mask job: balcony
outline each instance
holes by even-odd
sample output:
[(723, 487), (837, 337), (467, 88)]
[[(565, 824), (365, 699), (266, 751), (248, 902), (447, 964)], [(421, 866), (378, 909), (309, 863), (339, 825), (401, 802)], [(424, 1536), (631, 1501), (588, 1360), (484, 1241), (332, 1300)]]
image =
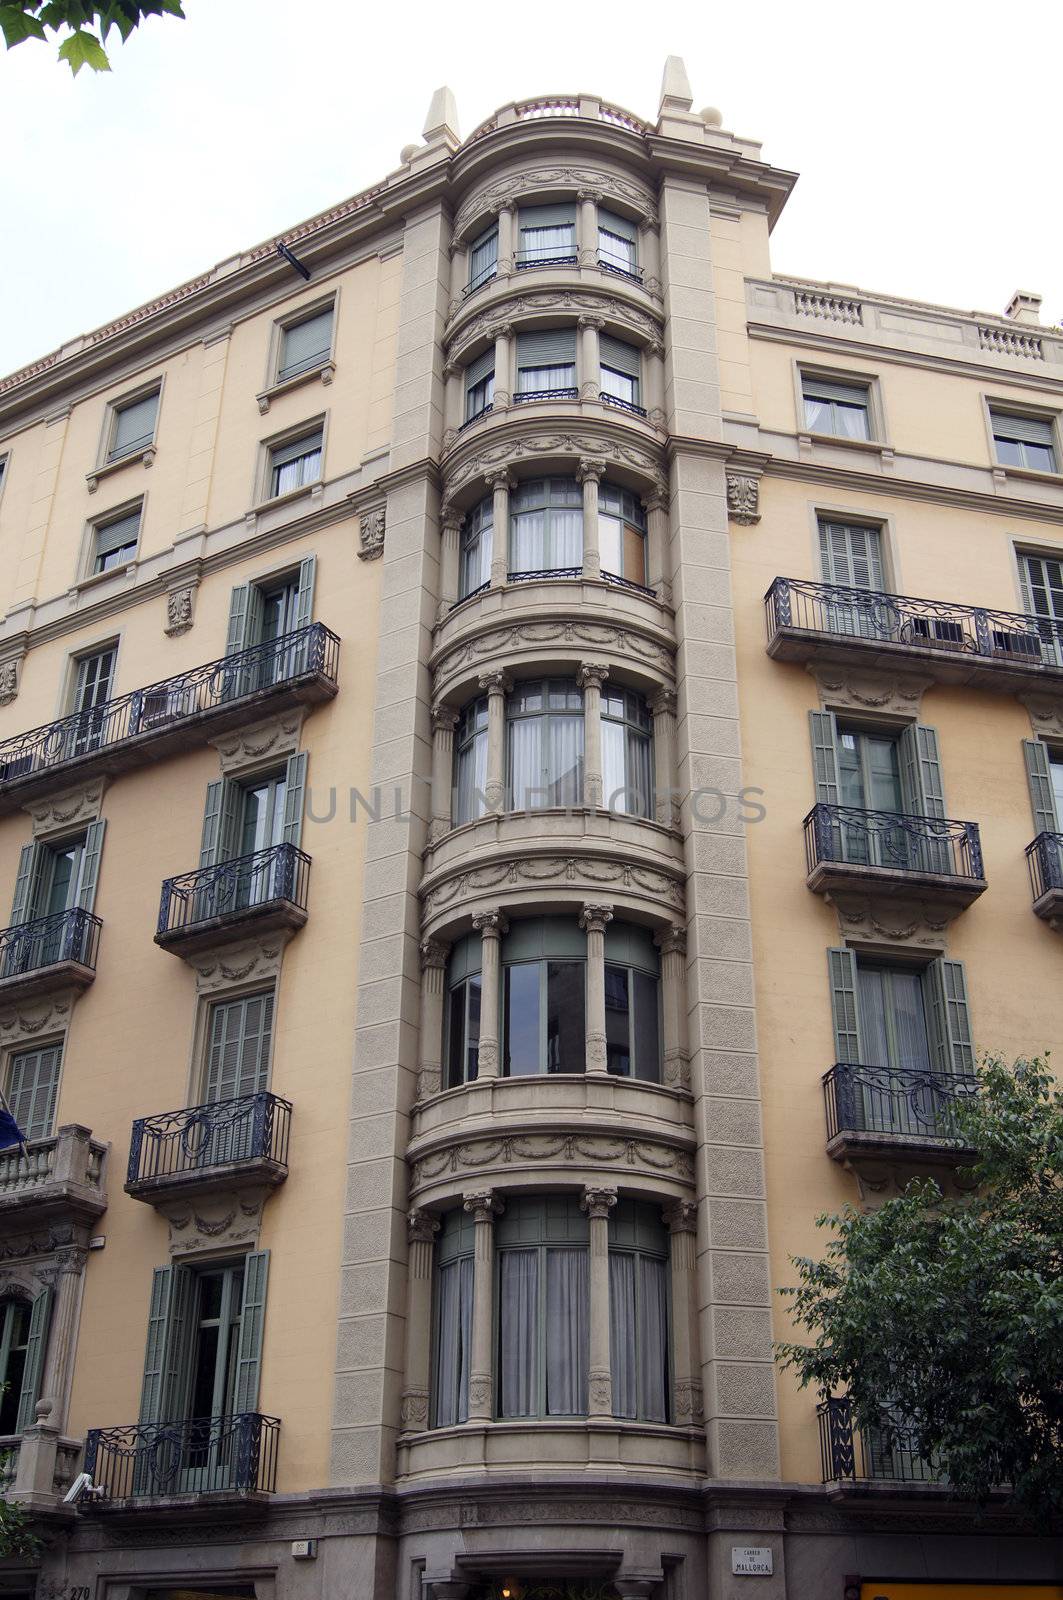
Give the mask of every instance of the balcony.
[(60, 1219), (78, 1224), (89, 1224), (106, 1210), (105, 1169), (108, 1146), (92, 1139), (90, 1130), (78, 1124), (65, 1124), (50, 1138), (27, 1141), (24, 1146), (0, 1150), (0, 1227), (24, 1229)]
[(163, 881), (155, 942), (162, 948), (184, 958), (201, 949), (249, 936), (283, 929), (290, 935), (306, 924), (310, 857), (291, 844), (282, 844)]
[(162, 1424), (137, 1424), (107, 1429), (90, 1429), (86, 1437), (85, 1470), (105, 1493), (90, 1509), (103, 1510), (201, 1496), (255, 1497), (274, 1493), (280, 1420), (252, 1412)]
[(29, 800), (101, 774), (119, 772), (193, 745), (259, 715), (329, 699), (336, 694), (339, 639), (321, 623), (314, 624), (24, 733), (0, 743), (0, 816), (18, 810)]
[(286, 1178), (292, 1104), (270, 1093), (260, 1093), (160, 1114), (134, 1121), (125, 1189), (132, 1197), (152, 1204), (190, 1195), (199, 1196), (224, 1188), (228, 1191), (279, 1186)]
[(79, 907), (16, 925), (0, 932), (0, 1003), (20, 1003), (35, 996), (67, 989), (85, 990), (94, 980), (101, 919)]
[(1007, 689), (1063, 682), (1063, 622), (1034, 616), (795, 579), (777, 577), (765, 595), (769, 656), (784, 661), (839, 663), (894, 671), (905, 665), (939, 682)]
[(899, 1418), (885, 1416), (882, 1427), (861, 1431), (854, 1426), (850, 1401), (847, 1396), (826, 1398), (817, 1408), (823, 1483), (849, 1484), (879, 1482), (890, 1484), (941, 1484), (945, 1482), (940, 1469), (920, 1455), (918, 1441), (914, 1431)]
[(960, 910), (973, 902), (986, 889), (978, 825), (970, 822), (818, 803), (804, 819), (808, 887), (816, 893), (832, 895), (845, 890), (860, 890), (882, 895), (932, 894), (936, 902)]
[(1058, 930), (1063, 922), (1063, 834), (1042, 831), (1027, 848), (1026, 854), (1033, 896), (1033, 909), (1036, 915)]
[(823, 1077), (827, 1130), (827, 1154), (847, 1164), (861, 1157), (907, 1157), (943, 1165), (959, 1165), (970, 1158), (970, 1150), (958, 1132), (955, 1112), (960, 1101), (978, 1092), (978, 1080), (972, 1075), (937, 1073), (928, 1070), (900, 1069), (837, 1062)]

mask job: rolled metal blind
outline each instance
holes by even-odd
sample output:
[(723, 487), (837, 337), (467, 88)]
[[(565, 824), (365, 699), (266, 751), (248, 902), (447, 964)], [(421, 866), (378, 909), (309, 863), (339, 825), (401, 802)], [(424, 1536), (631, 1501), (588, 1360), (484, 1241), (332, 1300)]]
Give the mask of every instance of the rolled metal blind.
[(868, 405), (868, 391), (865, 385), (856, 384), (852, 385), (805, 376), (802, 380), (803, 392), (806, 398), (833, 401), (864, 406)]
[(138, 536), (141, 512), (139, 506), (136, 510), (96, 530), (96, 555), (105, 555), (128, 544), (135, 542)]
[(633, 242), (637, 241), (638, 228), (636, 223), (615, 213), (599, 208), (598, 214), (599, 228)]
[(470, 390), (491, 374), (493, 373), (495, 365), (495, 350), (492, 344), (468, 365), (465, 370), (466, 390)]
[(1045, 419), (991, 411), (994, 434), (1011, 439), (1051, 447), (1053, 443), (1053, 433), (1051, 421)]
[(282, 446), (275, 447), (271, 452), (271, 465), (276, 468), (322, 448), (323, 430), (319, 429), (311, 433)]
[(538, 330), (520, 334), (517, 341), (517, 355), (518, 367), (525, 368), (572, 364), (575, 359), (575, 342), (576, 334), (574, 328)]
[(637, 380), (641, 373), (641, 354), (638, 348), (603, 333), (600, 337), (600, 359), (602, 365)]
[(518, 213), (519, 225), (520, 229), (567, 225), (575, 225), (575, 202), (559, 204), (521, 207)]

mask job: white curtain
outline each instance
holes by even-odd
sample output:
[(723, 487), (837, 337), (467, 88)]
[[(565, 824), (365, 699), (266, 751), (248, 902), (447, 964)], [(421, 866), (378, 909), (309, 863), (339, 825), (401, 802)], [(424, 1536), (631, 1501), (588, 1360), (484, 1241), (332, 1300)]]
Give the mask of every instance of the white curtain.
[(586, 1413), (589, 1330), (588, 1301), (588, 1262), (586, 1249), (550, 1249), (546, 1253), (547, 1303), (546, 1308), (546, 1411), (548, 1415), (578, 1415)]
[(622, 237), (604, 228), (599, 229), (599, 252), (613, 264), (624, 270), (631, 271), (636, 267), (636, 254), (634, 241)]
[(614, 1416), (628, 1418), (637, 1417), (635, 1257), (626, 1253), (609, 1251), (610, 1304), (610, 1345), (612, 1388), (612, 1408)]
[(645, 1420), (663, 1422), (667, 1421), (667, 1320), (668, 1278), (666, 1261), (644, 1255), (639, 1261), (640, 1271), (639, 1384), (641, 1395), (641, 1415)]
[(517, 572), (544, 570), (547, 564), (544, 556), (545, 543), (545, 512), (541, 510), (516, 513), (511, 519), (511, 570)]
[(466, 1256), (443, 1267), (439, 1275), (439, 1341), (437, 1363), (436, 1425), (442, 1427), (468, 1420), (468, 1388), (472, 1309), (473, 1259)]
[(486, 729), (476, 734), (470, 744), (459, 752), (456, 767), (456, 791), (454, 805), (454, 822), (459, 824), (473, 820), (484, 813), (487, 770), (487, 733)]
[(929, 1070), (930, 1060), (923, 1004), (921, 978), (918, 973), (895, 972), (890, 974), (899, 1065), (906, 1069)]
[(557, 568), (581, 567), (583, 558), (582, 508), (563, 509), (553, 508), (551, 515), (552, 547), (551, 566)]
[(600, 510), (599, 515), (599, 542), (601, 567), (603, 571), (618, 576), (623, 576), (623, 524), (620, 519), (603, 514)]
[(523, 255), (531, 258), (573, 253), (574, 226), (567, 224), (541, 227), (522, 228), (520, 234), (520, 247)]
[(625, 792), (628, 786), (625, 757), (626, 753), (625, 729), (621, 723), (603, 719), (601, 726), (603, 777), (603, 796), (606, 806), (621, 813), (633, 810), (633, 797)]
[(519, 372), (518, 392), (526, 394), (575, 387), (575, 365), (551, 365), (543, 368), (521, 368)]
[(504, 1417), (521, 1417), (535, 1415), (538, 1342), (538, 1252), (534, 1250), (504, 1250), (500, 1258), (500, 1327), (499, 1414)]
[(542, 740), (544, 718), (534, 717), (513, 718), (509, 725), (510, 772), (509, 777), (511, 803), (513, 810), (539, 809), (549, 803), (548, 798), (543, 792), (544, 782)]
[(584, 724), (581, 716), (553, 716), (549, 718), (549, 766), (547, 774), (547, 783), (549, 794), (548, 805), (572, 805), (581, 803), (584, 741)]

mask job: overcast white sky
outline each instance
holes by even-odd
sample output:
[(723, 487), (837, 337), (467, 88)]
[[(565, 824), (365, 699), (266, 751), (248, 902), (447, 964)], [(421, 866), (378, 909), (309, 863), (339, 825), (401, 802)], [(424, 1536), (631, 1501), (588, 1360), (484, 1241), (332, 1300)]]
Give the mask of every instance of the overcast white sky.
[(113, 33), (112, 74), (72, 78), (49, 46), (28, 42), (0, 60), (0, 138), (4, 231), (0, 309), (0, 373), (8, 372), (231, 255), (358, 191), (398, 165), (400, 146), (418, 139), (433, 88), (446, 81), (455, 89), (463, 135), (505, 101), (549, 92), (592, 91), (653, 120), (665, 55), (685, 57), (697, 108), (717, 104), (729, 129), (763, 141), (765, 159), (803, 174), (772, 239), (774, 269), (980, 310), (1001, 311), (1016, 286), (1044, 293), (1046, 321), (1063, 318), (1059, 79), (1063, 10), (1058, 0), (1029, 0), (1009, 10), (994, 0), (883, 0), (875, 7), (831, 0), (759, 0), (713, 7), (702, 0), (613, 0), (609, 6), (545, 0), (466, 0), (448, 6), (403, 0), (185, 0), (188, 21), (152, 20), (124, 47)]

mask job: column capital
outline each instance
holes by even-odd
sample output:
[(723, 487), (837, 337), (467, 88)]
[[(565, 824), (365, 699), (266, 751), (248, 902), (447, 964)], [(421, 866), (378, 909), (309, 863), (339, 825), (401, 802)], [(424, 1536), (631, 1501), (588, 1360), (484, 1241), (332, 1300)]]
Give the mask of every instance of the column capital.
[(601, 189), (592, 187), (584, 187), (577, 190), (577, 199), (581, 201), (592, 201), (596, 203), (601, 203), (603, 196), (603, 192)]
[(440, 524), (442, 534), (449, 533), (459, 534), (465, 520), (464, 513), (451, 505), (447, 505), (441, 513)]
[(651, 355), (658, 358), (663, 358), (665, 354), (665, 345), (662, 340), (651, 340), (647, 348)]
[(474, 913), (472, 917), (472, 927), (486, 938), (494, 937), (501, 938), (508, 930), (508, 920), (500, 909), (497, 908)]
[(453, 731), (460, 720), (460, 714), (453, 708), (442, 702), (438, 702), (432, 707), (431, 716), (432, 727), (434, 732), (440, 732)]
[(581, 456), (579, 465), (576, 469), (576, 483), (586, 483), (590, 480), (599, 484), (605, 476), (605, 462), (596, 460), (590, 456)]
[(685, 927), (674, 924), (666, 928), (659, 930), (654, 936), (654, 943), (663, 954), (674, 954), (685, 955), (687, 947), (687, 935)]
[(665, 1206), (662, 1211), (663, 1220), (671, 1233), (696, 1233), (697, 1206), (694, 1202), (676, 1201)]
[(426, 939), (419, 944), (420, 962), (422, 971), (432, 968), (441, 968), (445, 967), (449, 953), (450, 946), (444, 942), (432, 939)]
[(500, 490), (512, 491), (517, 486), (517, 480), (508, 467), (502, 467), (485, 474), (485, 479), (489, 487), (496, 492)]
[(652, 210), (641, 213), (637, 219), (637, 226), (640, 232), (654, 232), (659, 230), (659, 217), (655, 211)]
[(580, 1199), (580, 1207), (590, 1218), (607, 1219), (618, 1202), (618, 1190), (616, 1186), (603, 1185), (585, 1186)]
[(504, 1210), (504, 1202), (491, 1188), (467, 1193), (463, 1195), (463, 1210), (473, 1216), (475, 1221), (489, 1221)]
[(600, 333), (604, 330), (605, 322), (604, 317), (588, 314), (583, 314), (578, 317), (577, 322), (578, 327), (582, 329), (592, 329)]
[(653, 715), (668, 714), (675, 714), (677, 707), (677, 691), (670, 688), (661, 688), (648, 698), (649, 709)]
[(508, 322), (502, 322), (497, 324), (492, 328), (488, 330), (491, 337), (495, 340), (500, 339), (509, 340), (513, 338), (514, 334), (514, 329), (512, 323)]
[(502, 669), (494, 669), (478, 676), (478, 686), (481, 692), (507, 694), (513, 689), (513, 679)]
[(437, 1214), (423, 1208), (412, 1208), (407, 1213), (407, 1236), (410, 1243), (420, 1241), (431, 1243), (440, 1229), (441, 1219)]
[(644, 507), (647, 513), (659, 511), (668, 511), (670, 504), (670, 495), (662, 489), (657, 488), (648, 496), (643, 498)]
[(587, 932), (593, 932), (604, 933), (608, 925), (613, 919), (614, 912), (611, 905), (595, 903), (584, 903), (579, 918), (579, 926)]
[(463, 363), (453, 358), (449, 358), (444, 364), (443, 369), (443, 374), (444, 378), (448, 378), (458, 376), (464, 369)]
[(610, 670), (607, 664), (599, 662), (587, 661), (580, 664), (577, 671), (577, 680), (580, 686), (584, 688), (590, 686), (601, 688), (602, 684), (608, 679)]

